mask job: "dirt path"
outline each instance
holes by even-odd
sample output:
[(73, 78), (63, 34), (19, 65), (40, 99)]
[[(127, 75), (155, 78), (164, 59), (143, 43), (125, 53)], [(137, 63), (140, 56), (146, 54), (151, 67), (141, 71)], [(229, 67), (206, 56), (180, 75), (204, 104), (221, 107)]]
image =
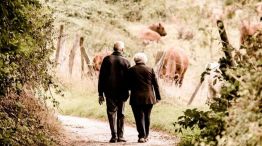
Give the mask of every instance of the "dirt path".
[(62, 123), (63, 127), (65, 128), (66, 134), (66, 138), (64, 142), (64, 145), (76, 146), (84, 146), (88, 145), (93, 146), (105, 146), (112, 145), (117, 146), (121, 145), (130, 146), (137, 146), (135, 145), (144, 146), (171, 146), (175, 145), (178, 141), (178, 139), (169, 135), (158, 132), (152, 131), (151, 129), (149, 140), (147, 143), (137, 143), (137, 132), (135, 128), (129, 126), (125, 126), (125, 132), (124, 136), (127, 141), (126, 143), (116, 143), (112, 144), (108, 143), (108, 142), (110, 138), (110, 133), (109, 124), (106, 122), (99, 121), (95, 120), (91, 120), (86, 118), (75, 117), (71, 116), (67, 116), (59, 115), (58, 118)]

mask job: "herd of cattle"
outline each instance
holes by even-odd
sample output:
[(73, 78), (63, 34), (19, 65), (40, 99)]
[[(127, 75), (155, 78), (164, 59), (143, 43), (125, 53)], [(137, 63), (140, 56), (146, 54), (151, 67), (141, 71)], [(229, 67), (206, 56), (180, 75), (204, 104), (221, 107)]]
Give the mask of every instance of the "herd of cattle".
[[(158, 67), (157, 72), (160, 78), (162, 78), (166, 80), (171, 80), (175, 82), (175, 84), (181, 86), (183, 81), (184, 76), (187, 70), (189, 64), (189, 60), (187, 54), (181, 49), (175, 47), (171, 47), (165, 51), (161, 51), (157, 52), (156, 57), (156, 63)], [(161, 23), (151, 24), (147, 29), (143, 29), (140, 35), (140, 36), (143, 41), (144, 42), (148, 43), (152, 41), (154, 41), (158, 42), (162, 36), (166, 36), (167, 34), (164, 25)], [(243, 21), (241, 26), (240, 33), (240, 42), (242, 43), (246, 36), (248, 36), (252, 35), (256, 32), (262, 28), (262, 23), (258, 23), (254, 24), (247, 21)], [(92, 61), (94, 68), (95, 71), (99, 71), (102, 61), (105, 56), (110, 54), (112, 52), (107, 52), (105, 53), (99, 53), (94, 56)]]
[[(156, 72), (159, 78), (163, 79), (163, 80), (175, 83), (177, 86), (181, 87), (184, 77), (189, 65), (189, 59), (186, 53), (181, 49), (175, 47), (171, 47), (164, 51), (158, 51), (156, 55), (156, 65), (157, 67)], [(223, 83), (217, 80), (221, 80), (221, 74), (219, 74), (219, 64), (215, 63), (210, 63), (207, 65), (210, 70), (209, 76), (205, 77), (205, 81), (207, 84), (208, 91), (207, 96), (207, 102), (211, 101), (213, 97), (218, 96), (220, 90)], [(161, 23), (157, 23), (150, 26), (145, 30), (141, 31), (141, 38), (145, 44), (153, 41), (159, 42), (162, 36), (167, 36), (164, 25)], [(240, 30), (240, 42), (242, 43), (246, 36), (252, 35), (258, 31), (262, 29), (262, 23), (253, 24), (247, 21), (243, 21)], [(106, 53), (94, 55), (93, 62), (94, 70), (98, 72), (100, 68), (102, 61), (105, 56), (110, 54), (110, 52)], [(215, 67), (209, 67), (215, 64)]]
[[(158, 51), (155, 56), (156, 62), (156, 72), (158, 77), (166, 81), (171, 82), (180, 87), (183, 83), (184, 76), (189, 66), (189, 58), (183, 49), (178, 48), (171, 46), (173, 47), (168, 48), (163, 51)], [(149, 44), (151, 42), (161, 42), (162, 40), (161, 38), (166, 36), (168, 34), (163, 23), (159, 22), (142, 29), (139, 34), (139, 37), (145, 45)], [(240, 43), (243, 43), (246, 37), (255, 34), (257, 31), (262, 29), (262, 22), (254, 24), (247, 21), (242, 21), (240, 29)], [(110, 52), (105, 52), (103, 53), (97, 53), (93, 58), (91, 62), (92, 70), (98, 74), (104, 57), (112, 53)], [(218, 68), (216, 64), (214, 71), (211, 69), (209, 78), (205, 79), (211, 84), (208, 86), (213, 93), (210, 93), (210, 96), (214, 96), (218, 92), (221, 85), (214, 85), (212, 84), (218, 75), (217, 76)], [(256, 11), (258, 11), (261, 18), (262, 14), (262, 2), (257, 7)], [(192, 39), (193, 35), (189, 33), (189, 38)], [(178, 40), (180, 35), (178, 32), (179, 35)], [(207, 65), (210, 66), (210, 64)]]

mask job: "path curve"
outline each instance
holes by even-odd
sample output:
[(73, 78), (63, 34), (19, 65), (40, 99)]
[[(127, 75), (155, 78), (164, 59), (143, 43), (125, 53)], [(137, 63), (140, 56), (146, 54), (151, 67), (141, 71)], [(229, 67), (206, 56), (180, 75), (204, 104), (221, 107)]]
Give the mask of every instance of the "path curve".
[(121, 145), (128, 146), (138, 146), (136, 145), (143, 146), (173, 146), (177, 145), (178, 139), (178, 138), (165, 134), (160, 132), (150, 131), (149, 141), (145, 143), (137, 143), (137, 132), (135, 128), (129, 126), (125, 126), (125, 131), (124, 136), (127, 141), (128, 142), (114, 143), (112, 144), (108, 142), (110, 138), (110, 133), (109, 124), (106, 122), (84, 118), (69, 116), (59, 115), (58, 118), (61, 122), (64, 128), (66, 136), (64, 143), (64, 145), (77, 146), (112, 146), (117, 146)]

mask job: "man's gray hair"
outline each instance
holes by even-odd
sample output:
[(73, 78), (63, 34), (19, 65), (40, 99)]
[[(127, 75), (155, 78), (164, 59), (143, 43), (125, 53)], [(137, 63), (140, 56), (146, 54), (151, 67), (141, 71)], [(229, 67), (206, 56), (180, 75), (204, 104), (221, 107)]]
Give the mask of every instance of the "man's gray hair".
[(140, 53), (136, 53), (134, 56), (134, 59), (135, 63), (147, 63), (148, 60), (146, 54), (141, 52), (138, 52)]
[(124, 42), (120, 41), (116, 41), (114, 44), (114, 51), (123, 51), (124, 47)]

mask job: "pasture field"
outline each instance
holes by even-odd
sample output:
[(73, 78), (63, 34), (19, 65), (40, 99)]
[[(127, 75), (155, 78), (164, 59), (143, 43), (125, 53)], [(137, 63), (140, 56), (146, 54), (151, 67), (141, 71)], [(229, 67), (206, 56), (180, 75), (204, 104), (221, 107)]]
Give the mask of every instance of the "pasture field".
[[(138, 52), (145, 52), (149, 59), (148, 66), (156, 67), (154, 58), (158, 50), (165, 50), (171, 47), (179, 48), (184, 50), (188, 56), (190, 64), (186, 73), (182, 87), (178, 88), (163, 81), (159, 80), (160, 87), (163, 100), (153, 108), (152, 119), (152, 128), (175, 134), (173, 124), (185, 109), (191, 108), (208, 109), (205, 104), (207, 93), (207, 87), (203, 85), (191, 105), (187, 107), (187, 103), (199, 82), (201, 73), (203, 72), (207, 63), (218, 61), (223, 55), (221, 48), (220, 39), (214, 18), (217, 16), (213, 10), (229, 8), (230, 0), (220, 1), (222, 0), (205, 0), (201, 1), (195, 0), (145, 0), (135, 1), (85, 0), (49, 0), (48, 5), (54, 10), (55, 22), (55, 37), (57, 39), (60, 25), (64, 25), (64, 31), (63, 40), (60, 57), (57, 68), (57, 75), (58, 79), (63, 85), (65, 97), (56, 96), (56, 98), (60, 103), (59, 111), (64, 114), (95, 118), (97, 119), (106, 120), (106, 113), (105, 104), (101, 106), (98, 104), (97, 81), (97, 76), (86, 76), (81, 79), (80, 61), (80, 52), (77, 48), (72, 75), (68, 74), (68, 57), (73, 45), (77, 41), (80, 36), (84, 37), (84, 47), (90, 59), (97, 53), (111, 50), (113, 43), (117, 40), (121, 40), (125, 42), (126, 47), (124, 55), (133, 63), (132, 56)], [(248, 5), (244, 8), (238, 9), (231, 13), (229, 11), (223, 18), (229, 40), (233, 47), (239, 49), (239, 29), (240, 21), (245, 18), (249, 18), (253, 21), (256, 21), (253, 5)], [(154, 42), (144, 46), (142, 42), (138, 37), (139, 32), (143, 27), (156, 22), (163, 22), (168, 35), (163, 37), (160, 43)], [(126, 105), (126, 119), (129, 124), (134, 124), (134, 119), (128, 102)], [(193, 33), (193, 39), (187, 39), (179, 38), (179, 35), (183, 35), (188, 32)]]

